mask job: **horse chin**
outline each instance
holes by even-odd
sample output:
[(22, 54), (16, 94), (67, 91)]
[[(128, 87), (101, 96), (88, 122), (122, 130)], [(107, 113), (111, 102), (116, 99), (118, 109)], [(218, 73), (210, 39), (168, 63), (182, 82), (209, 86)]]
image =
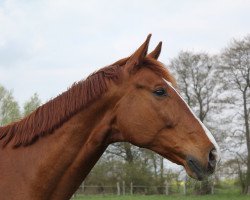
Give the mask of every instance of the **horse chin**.
[(207, 178), (208, 176), (208, 175), (205, 171), (205, 170), (199, 162), (195, 159), (191, 157), (187, 157), (186, 162), (184, 166), (187, 173), (190, 177), (195, 179), (201, 181)]
[(191, 169), (185, 169), (189, 177), (190, 177), (199, 181), (200, 181), (204, 180), (206, 176), (202, 174), (198, 173), (195, 172), (190, 170)]

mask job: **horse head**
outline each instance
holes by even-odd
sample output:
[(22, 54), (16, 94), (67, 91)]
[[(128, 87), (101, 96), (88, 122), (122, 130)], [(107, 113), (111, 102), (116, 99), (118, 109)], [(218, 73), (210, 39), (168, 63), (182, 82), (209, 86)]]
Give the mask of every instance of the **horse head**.
[(191, 177), (201, 180), (205, 177), (213, 173), (219, 158), (219, 148), (213, 136), (197, 117), (194, 114), (185, 102), (177, 90), (175, 80), (168, 70), (157, 60), (161, 51), (161, 41), (152, 53), (147, 54), (148, 47), (151, 35), (149, 35), (144, 43), (129, 57), (121, 60), (114, 64), (120, 65), (122, 69), (122, 80), (119, 84), (119, 90), (121, 97), (115, 107), (114, 113), (116, 119), (113, 128), (115, 130), (117, 141), (126, 141), (140, 147), (149, 149), (154, 151), (173, 162), (183, 166)]

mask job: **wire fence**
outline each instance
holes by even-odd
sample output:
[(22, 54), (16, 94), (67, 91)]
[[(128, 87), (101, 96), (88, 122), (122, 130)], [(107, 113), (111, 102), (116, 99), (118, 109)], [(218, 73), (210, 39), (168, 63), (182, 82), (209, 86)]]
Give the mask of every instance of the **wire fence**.
[(219, 194), (224, 193), (230, 191), (240, 191), (240, 187), (235, 185), (216, 184), (213, 182), (206, 182), (182, 181), (170, 184), (166, 182), (162, 185), (154, 185), (156, 186), (148, 185), (137, 185), (133, 183), (125, 183), (124, 180), (113, 185), (107, 185), (103, 184), (97, 185), (87, 185), (83, 182), (79, 188), (73, 196), (73, 199), (78, 196), (87, 195), (145, 195), (193, 195), (198, 194), (196, 195), (203, 194)]

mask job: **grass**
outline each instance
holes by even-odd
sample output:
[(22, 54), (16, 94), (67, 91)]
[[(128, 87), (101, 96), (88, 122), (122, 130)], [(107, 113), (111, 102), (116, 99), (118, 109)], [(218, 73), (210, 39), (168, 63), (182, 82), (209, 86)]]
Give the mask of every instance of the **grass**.
[(250, 198), (249, 196), (242, 195), (238, 194), (233, 194), (229, 193), (227, 194), (209, 195), (199, 196), (187, 195), (189, 196), (173, 195), (169, 196), (159, 195), (152, 195), (144, 196), (140, 195), (128, 196), (130, 195), (124, 196), (114, 196), (116, 195), (110, 196), (101, 196), (103, 195), (97, 196), (79, 196), (75, 198), (72, 199), (75, 200), (173, 200), (218, 200), (229, 200), (227, 199), (234, 200), (249, 200)]

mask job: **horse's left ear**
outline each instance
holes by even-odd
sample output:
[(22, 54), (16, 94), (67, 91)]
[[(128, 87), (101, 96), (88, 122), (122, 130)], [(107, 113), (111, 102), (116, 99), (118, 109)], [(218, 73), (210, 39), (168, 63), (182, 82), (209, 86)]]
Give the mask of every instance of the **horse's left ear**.
[(160, 42), (152, 52), (147, 55), (149, 57), (153, 58), (157, 60), (160, 55), (162, 46), (162, 42)]
[(151, 34), (150, 33), (147, 37), (146, 41), (130, 56), (125, 65), (125, 68), (129, 73), (133, 71), (134, 67), (135, 67), (142, 64), (143, 61), (147, 54), (149, 43), (151, 36)]

